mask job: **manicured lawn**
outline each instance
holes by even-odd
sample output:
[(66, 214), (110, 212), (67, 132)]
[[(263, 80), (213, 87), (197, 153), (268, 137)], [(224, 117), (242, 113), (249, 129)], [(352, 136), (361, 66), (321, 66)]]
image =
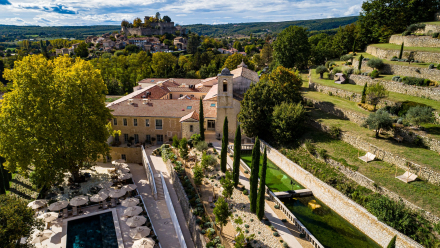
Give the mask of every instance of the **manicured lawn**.
[[(410, 64), (407, 62), (389, 61), (391, 60), (382, 59), (383, 62), (387, 64), (399, 65), (406, 66), (424, 68), (428, 68), (431, 63), (412, 63)], [(374, 56), (367, 53), (356, 53), (358, 54), (354, 57), (357, 59), (361, 56), (359, 55), (363, 55), (364, 58), (370, 58), (368, 59), (378, 58)], [(400, 47), (399, 48), (400, 50)]]
[[(421, 103), (431, 107), (436, 110), (440, 110), (440, 102), (438, 101), (407, 95), (393, 92), (389, 92), (389, 94), (388, 99), (394, 101), (398, 102), (405, 101), (411, 101)], [(316, 74), (314, 70), (312, 70), (312, 80), (313, 82), (332, 87), (346, 90), (351, 91), (357, 93), (362, 93), (363, 87), (363, 86), (351, 84), (335, 84), (333, 80), (328, 79), (327, 74), (324, 75), (324, 79), (319, 79), (319, 75)]]
[[(434, 47), (410, 47), (404, 46), (404, 51), (416, 51), (425, 52), (440, 53), (440, 48)], [(401, 46), (401, 45), (386, 43), (383, 43), (379, 44), (372, 44), (371, 46), (387, 50), (400, 50)]]
[(424, 24), (436, 25), (440, 25), (440, 22), (438, 21), (434, 22), (424, 22)]
[(411, 161), (430, 168), (435, 171), (440, 172), (440, 156), (437, 152), (415, 146), (406, 142), (398, 143), (392, 137), (390, 132), (382, 134), (379, 138), (375, 138), (375, 134), (374, 131), (362, 127), (348, 120), (344, 120), (316, 109), (309, 112), (309, 116), (313, 119), (328, 126), (334, 126), (338, 127), (343, 131), (348, 131), (370, 143), (394, 154), (410, 160)]
[(328, 102), (333, 104), (337, 107), (350, 110), (361, 114), (368, 115), (369, 115), (369, 112), (357, 106), (355, 102), (342, 98), (334, 96), (330, 96), (326, 94), (314, 91), (305, 91), (303, 94), (304, 97), (307, 97), (316, 100), (324, 102)]
[[(312, 139), (317, 147), (326, 149), (329, 156), (341, 162), (342, 159), (346, 161), (350, 168), (358, 168), (357, 171), (362, 174), (375, 181), (378, 185), (386, 188), (398, 194), (407, 200), (428, 211), (429, 211), (438, 216), (440, 215), (440, 191), (440, 187), (431, 184), (424, 181), (416, 181), (409, 184), (406, 184), (395, 178), (396, 168), (394, 165), (381, 161), (374, 161), (366, 163), (357, 158), (364, 155), (365, 151), (359, 150), (349, 144), (342, 141), (331, 138), (328, 134), (312, 129), (306, 129), (302, 138), (305, 139)], [(397, 169), (397, 175), (403, 174), (405, 170)]]

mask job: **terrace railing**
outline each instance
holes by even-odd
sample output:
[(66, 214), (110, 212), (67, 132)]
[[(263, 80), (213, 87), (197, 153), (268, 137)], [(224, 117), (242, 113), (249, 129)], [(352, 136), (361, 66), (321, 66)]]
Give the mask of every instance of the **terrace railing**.
[(187, 246), (179, 223), (177, 217), (168, 189), (166, 183), (162, 174), (162, 172), (160, 172), (160, 177), (161, 177), (164, 194), (165, 201), (170, 214), (173, 225), (177, 235), (180, 245), (182, 248), (186, 248)]
[[(150, 215), (149, 214), (146, 206), (142, 196), (136, 188), (137, 194), (141, 200), (144, 207), (144, 209), (149, 219), (151, 224), (151, 228), (153, 231), (155, 236), (158, 237), (158, 236), (155, 229)], [(159, 247), (162, 248), (160, 241), (159, 239)]]
[(149, 185), (150, 183), (151, 190), (153, 193), (154, 198), (157, 200), (157, 192), (156, 185), (154, 177), (153, 171), (148, 161), (148, 158), (145, 151), (144, 146), (142, 146), (142, 161), (144, 169), (148, 179)]

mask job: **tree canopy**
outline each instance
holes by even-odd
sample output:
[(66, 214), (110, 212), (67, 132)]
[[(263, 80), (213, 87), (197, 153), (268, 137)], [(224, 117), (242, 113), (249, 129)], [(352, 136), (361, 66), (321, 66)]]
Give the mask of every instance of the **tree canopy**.
[(274, 107), (272, 118), (272, 132), (274, 140), (275, 140), (281, 143), (286, 143), (290, 142), (301, 135), (303, 133), (300, 133), (301, 130), (305, 121), (305, 110), (301, 103), (288, 103), (284, 102)]
[(253, 62), (250, 60), (245, 56), (239, 53), (235, 53), (227, 58), (223, 66), (223, 68), (228, 68), (229, 70), (233, 70), (235, 69), (243, 62), (247, 65), (249, 69), (254, 70), (255, 68)]
[(301, 69), (306, 67), (308, 63), (311, 52), (310, 49), (310, 45), (308, 41), (308, 33), (306, 29), (302, 27), (296, 26), (290, 26), (282, 31), (278, 36), (277, 40), (274, 42), (273, 46), (275, 53), (275, 58), (279, 64), (285, 66), (283, 67), (292, 68), (296, 67)]
[(99, 155), (106, 156), (109, 150), (107, 139), (111, 134), (108, 120), (112, 118), (110, 110), (104, 105), (106, 88), (99, 71), (93, 68), (90, 62), (79, 59), (72, 59), (66, 56), (48, 60), (41, 55), (25, 56), (21, 61), (16, 62), (14, 70), (5, 70), (5, 78), (13, 82), (12, 91), (5, 94), (2, 102), (0, 114), (0, 153), (6, 160), (6, 166), (8, 170), (13, 171), (17, 170), (26, 173), (29, 165), (34, 164), (38, 182), (42, 185), (49, 185), (64, 178), (66, 172), (70, 172), (76, 180), (79, 175), (79, 170), (89, 166), (98, 159)]
[(363, 125), (367, 127), (371, 130), (375, 130), (375, 135), (377, 139), (378, 137), (381, 129), (385, 131), (391, 129), (392, 127), (393, 121), (389, 114), (389, 113), (384, 110), (381, 109), (376, 112), (370, 114)]

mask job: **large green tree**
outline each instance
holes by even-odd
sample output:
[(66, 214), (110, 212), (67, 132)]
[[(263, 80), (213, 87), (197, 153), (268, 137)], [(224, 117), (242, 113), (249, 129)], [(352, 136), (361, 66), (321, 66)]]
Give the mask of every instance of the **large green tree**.
[(229, 209), (228, 203), (226, 201), (223, 197), (219, 197), (219, 198), (216, 203), (213, 212), (215, 216), (215, 222), (220, 225), (220, 235), (222, 232), (223, 226), (224, 226), (228, 223), (228, 219), (229, 217), (232, 213)]
[(252, 152), (251, 170), (250, 181), (250, 210), (252, 213), (256, 213), (257, 203), (258, 179), (259, 177), (260, 153), (261, 155), (260, 148), (260, 142), (257, 136)]
[(158, 52), (159, 53), (154, 53), (152, 59), (152, 64), (151, 66), (154, 71), (156, 76), (159, 77), (164, 77), (166, 78), (171, 75), (177, 63), (177, 58), (170, 53)]
[(187, 52), (191, 54), (195, 54), (197, 51), (198, 47), (200, 44), (200, 37), (196, 34), (191, 34), (189, 38), (187, 48)]
[(262, 219), (264, 215), (265, 203), (265, 182), (266, 178), (267, 162), (267, 154), (266, 145), (264, 149), (263, 159), (263, 163), (262, 168), (260, 174), (260, 183), (258, 192), (257, 203), (257, 211), (256, 209), (258, 219), (260, 220)]
[(228, 137), (228, 121), (227, 117), (225, 117), (223, 127), (222, 143), (221, 154), (221, 170), (224, 174), (226, 172), (227, 156)]
[(74, 50), (75, 55), (81, 58), (87, 58), (89, 54), (88, 47), (87, 49), (87, 44), (84, 42), (83, 42), (79, 44)]
[(200, 137), (201, 141), (204, 141), (205, 139), (205, 134), (204, 130), (205, 132), (204, 125), (204, 115), (202, 99), (200, 99), (200, 105), (199, 109), (200, 107), (199, 114), (199, 121)]
[[(1, 247), (8, 248), (12, 248), (16, 247), (17, 240), (21, 239), (23, 237), (30, 237), (34, 230), (43, 230), (43, 224), (41, 220), (36, 218), (35, 211), (27, 207), (27, 202), (16, 198), (9, 195), (0, 195), (0, 241)], [(29, 238), (27, 244), (30, 245), (31, 238)]]
[(236, 69), (243, 61), (248, 67), (248, 69), (254, 70), (254, 65), (252, 61), (248, 59), (249, 58), (239, 53), (235, 53), (235, 54), (228, 56), (223, 66), (223, 68), (229, 68), (227, 69), (232, 70)]
[(241, 153), (241, 132), (240, 125), (238, 125), (235, 136), (234, 143), (234, 152), (233, 171), (233, 177), (234, 185), (236, 188), (239, 182), (240, 165)]
[(282, 144), (285, 144), (293, 141), (293, 139), (301, 135), (301, 131), (305, 121), (305, 110), (301, 103), (290, 103), (284, 102), (279, 105), (275, 106), (272, 116), (272, 132), (274, 140), (275, 140)]
[(273, 46), (275, 53), (275, 58), (278, 63), (288, 68), (292, 68), (296, 67), (301, 69), (306, 68), (311, 54), (310, 47), (308, 40), (308, 33), (306, 29), (302, 27), (296, 26), (290, 26), (283, 30), (278, 36)]
[(105, 107), (105, 96), (106, 88), (99, 71), (93, 68), (90, 63), (81, 59), (72, 59), (66, 56), (60, 57), (53, 60), (47, 60), (41, 55), (30, 55), (16, 62), (13, 70), (5, 70), (5, 78), (13, 82), (12, 91), (4, 95), (0, 112), (0, 155), (6, 159), (6, 168), (11, 171), (27, 172), (29, 165), (34, 164), (36, 179), (42, 185), (49, 185), (64, 178), (66, 172), (70, 172), (75, 181), (79, 180), (79, 170), (89, 167), (101, 156), (106, 156), (109, 152), (107, 140), (112, 133), (110, 129), (109, 121), (112, 117), (109, 109)]
[(393, 126), (393, 121), (389, 113), (384, 110), (381, 109), (376, 112), (370, 114), (363, 125), (363, 126), (367, 127), (371, 130), (375, 130), (375, 135), (378, 139), (380, 130), (386, 131), (391, 129)]

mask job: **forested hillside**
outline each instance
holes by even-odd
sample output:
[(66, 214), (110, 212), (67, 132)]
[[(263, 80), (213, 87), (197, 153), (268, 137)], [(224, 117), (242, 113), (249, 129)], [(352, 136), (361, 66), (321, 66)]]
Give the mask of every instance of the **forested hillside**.
[(218, 36), (233, 35), (248, 35), (252, 33), (264, 33), (269, 32), (274, 33), (278, 33), (289, 26), (295, 25), (307, 28), (310, 31), (317, 31), (334, 29), (343, 26), (356, 22), (358, 19), (357, 15), (350, 17), (308, 20), (291, 21), (279, 22), (263, 22), (245, 23), (227, 24), (215, 25), (199, 24), (186, 26), (187, 29), (200, 35)]

